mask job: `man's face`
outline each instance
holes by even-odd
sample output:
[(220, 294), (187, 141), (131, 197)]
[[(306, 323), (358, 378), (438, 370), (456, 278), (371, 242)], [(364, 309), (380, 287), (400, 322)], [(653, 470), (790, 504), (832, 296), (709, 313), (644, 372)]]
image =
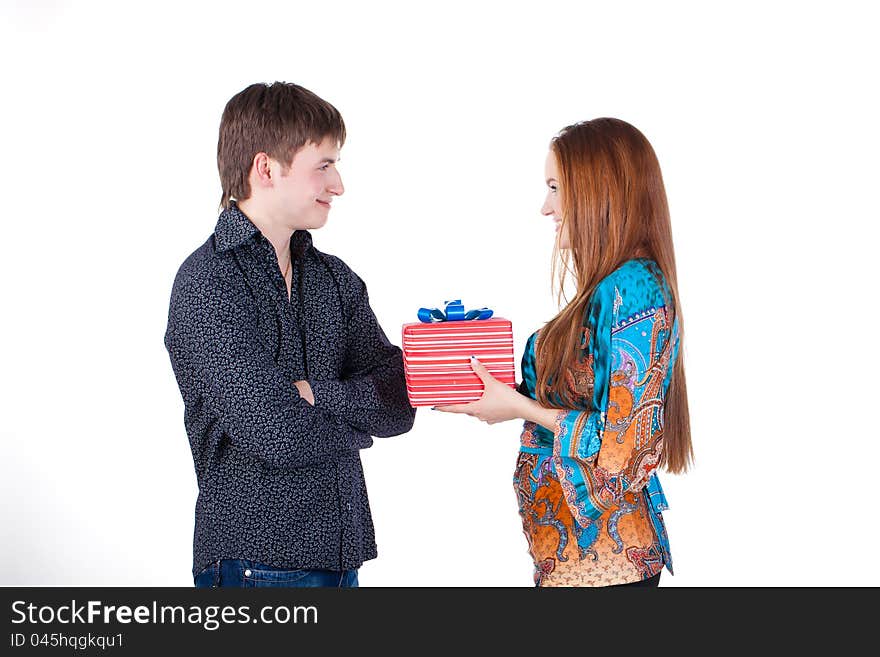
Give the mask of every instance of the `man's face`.
[(325, 138), (320, 144), (308, 143), (296, 153), (290, 166), (287, 170), (277, 160), (269, 160), (273, 176), (273, 192), (275, 213), (290, 229), (315, 229), (323, 227), (327, 221), (333, 197), (345, 193), (341, 178), (336, 166), (340, 150), (337, 142), (330, 138)]

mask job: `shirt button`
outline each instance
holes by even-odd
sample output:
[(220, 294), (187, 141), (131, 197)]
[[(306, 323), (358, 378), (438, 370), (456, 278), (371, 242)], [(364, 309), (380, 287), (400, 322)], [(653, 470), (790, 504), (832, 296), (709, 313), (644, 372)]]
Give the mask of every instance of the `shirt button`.
[(244, 572), (244, 574), (246, 577), (250, 577), (252, 575), (252, 571), (250, 569), (246, 569)]
[(351, 504), (349, 503), (347, 503), (347, 508), (350, 512), (351, 510)]

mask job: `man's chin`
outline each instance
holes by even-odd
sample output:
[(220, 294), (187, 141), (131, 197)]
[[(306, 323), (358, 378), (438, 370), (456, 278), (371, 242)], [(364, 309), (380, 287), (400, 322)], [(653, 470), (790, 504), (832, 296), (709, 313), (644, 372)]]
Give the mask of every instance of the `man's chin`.
[(319, 229), (325, 226), (327, 222), (327, 218), (321, 218), (299, 223), (297, 226), (293, 227), (293, 230), (314, 230)]

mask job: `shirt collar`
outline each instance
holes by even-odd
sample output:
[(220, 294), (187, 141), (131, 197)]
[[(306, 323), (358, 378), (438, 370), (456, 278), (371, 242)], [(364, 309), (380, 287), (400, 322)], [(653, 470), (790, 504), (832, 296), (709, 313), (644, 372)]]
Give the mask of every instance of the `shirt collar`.
[[(232, 249), (244, 243), (260, 231), (238, 207), (235, 202), (231, 201), (228, 209), (224, 209), (219, 216), (215, 229), (215, 242), (217, 253)], [(291, 237), (291, 248), (295, 254), (301, 254), (312, 246), (312, 239), (310, 233), (306, 230), (296, 230)]]
[(291, 237), (291, 247), (294, 257), (298, 257), (312, 247), (312, 238), (310, 234), (307, 230), (296, 230)]
[(228, 208), (223, 210), (218, 219), (215, 229), (215, 244), (217, 252), (222, 252), (243, 244), (255, 234), (259, 232), (257, 228), (239, 208), (235, 202), (231, 201)]

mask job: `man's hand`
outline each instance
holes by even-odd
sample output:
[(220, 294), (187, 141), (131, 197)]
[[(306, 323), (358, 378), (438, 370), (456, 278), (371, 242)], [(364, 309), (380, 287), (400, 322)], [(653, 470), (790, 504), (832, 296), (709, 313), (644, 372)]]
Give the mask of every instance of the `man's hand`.
[(300, 380), (293, 383), (297, 389), (299, 393), (301, 398), (308, 402), (310, 405), (314, 406), (314, 395), (309, 383), (305, 380)]

